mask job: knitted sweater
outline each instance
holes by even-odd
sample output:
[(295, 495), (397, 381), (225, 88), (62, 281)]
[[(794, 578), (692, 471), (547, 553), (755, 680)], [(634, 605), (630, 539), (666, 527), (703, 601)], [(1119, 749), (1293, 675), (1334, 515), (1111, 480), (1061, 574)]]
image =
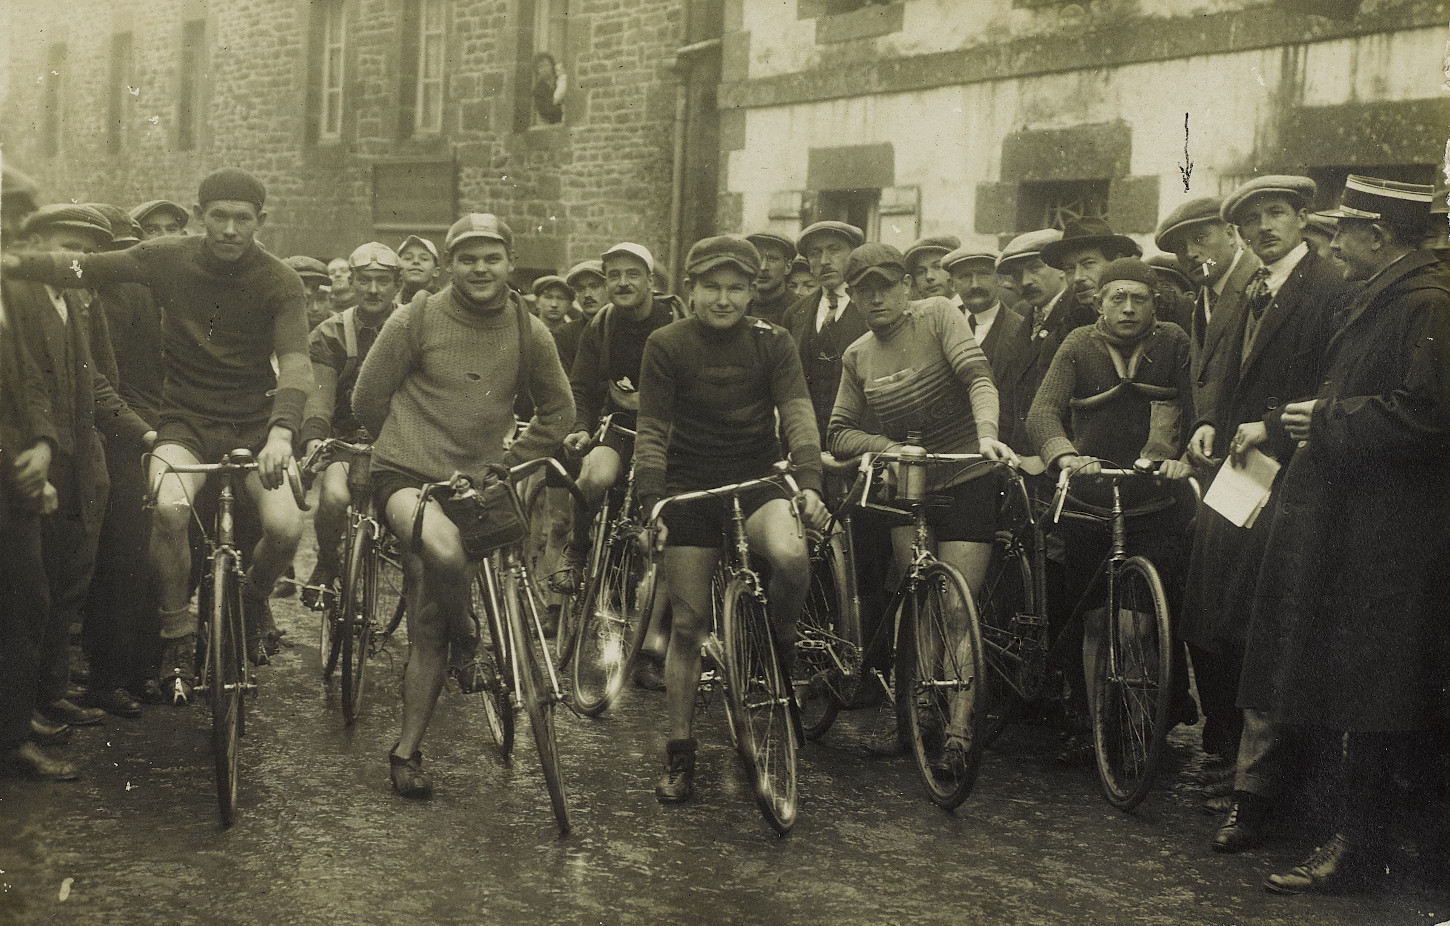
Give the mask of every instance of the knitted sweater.
[[(920, 432), (922, 446), (936, 453), (977, 453), (980, 439), (997, 437), (998, 397), (985, 356), (977, 345), (964, 315), (946, 298), (935, 297), (911, 303), (901, 318), (888, 331), (868, 333), (851, 344), (844, 353), (842, 375), (830, 424), (830, 444), (834, 455), (842, 458), (868, 452), (878, 452), (905, 441), (910, 432)], [(965, 481), (962, 472), (942, 465), (931, 469), (929, 487), (935, 489)]]
[[(425, 300), (421, 321), (414, 305), (394, 309), (363, 363), (352, 396), (353, 411), (369, 433), (376, 435), (373, 451), (374, 464), (434, 481), (448, 478), (455, 470), (477, 478), (488, 463), (511, 465), (549, 455), (558, 448), (574, 415), (572, 396), (552, 338), (541, 321), (527, 314), (529, 372), (520, 378), (518, 295), (511, 292), (503, 309), (486, 314), (460, 303), (451, 285)], [(528, 387), (536, 412), (506, 453), (503, 442), (513, 433), (515, 389)]]

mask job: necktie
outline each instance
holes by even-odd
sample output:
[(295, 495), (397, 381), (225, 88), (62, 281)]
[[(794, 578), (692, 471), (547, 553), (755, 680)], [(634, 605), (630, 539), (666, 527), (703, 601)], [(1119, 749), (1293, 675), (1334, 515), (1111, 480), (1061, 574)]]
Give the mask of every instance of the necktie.
[(1264, 267), (1260, 267), (1255, 272), (1246, 290), (1246, 300), (1255, 321), (1260, 320), (1272, 300), (1272, 296), (1267, 287), (1267, 279), (1270, 272)]
[(975, 314), (968, 312), (968, 319), (971, 331), (975, 334), (978, 324)]
[(839, 304), (839, 296), (835, 290), (827, 290), (825, 295), (827, 300), (828, 310), (825, 318), (822, 324), (818, 330), (818, 334), (823, 334), (835, 323)]

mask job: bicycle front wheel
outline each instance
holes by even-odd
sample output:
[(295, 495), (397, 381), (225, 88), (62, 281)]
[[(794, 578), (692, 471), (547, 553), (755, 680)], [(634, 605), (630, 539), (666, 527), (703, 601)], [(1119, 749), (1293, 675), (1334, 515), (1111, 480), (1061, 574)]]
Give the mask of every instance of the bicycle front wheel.
[(975, 604), (963, 578), (957, 570), (939, 561), (925, 568), (909, 601), (915, 613), (902, 622), (902, 640), (897, 644), (896, 697), (901, 731), (910, 744), (922, 781), (932, 802), (950, 810), (960, 805), (971, 792), (979, 770), (983, 748), (980, 726), (986, 668)]
[(849, 586), (845, 554), (836, 537), (823, 537), (812, 541), (810, 588), (799, 620), (795, 676), (792, 680), (800, 710), (800, 717), (804, 735), (809, 739), (819, 738), (832, 726), (842, 705), (853, 700), (861, 680), (861, 631), (856, 598)]
[(244, 681), (244, 634), (238, 577), (233, 559), (229, 554), (219, 553), (213, 558), (212, 567), (208, 643), (209, 653), (205, 661), (212, 716), (212, 745), (215, 763), (218, 805), (222, 824), (229, 827), (235, 819), (239, 786), (239, 741), (242, 734)]
[(342, 708), (345, 722), (350, 725), (355, 721), (361, 705), (365, 667), (372, 634), (371, 619), (377, 592), (377, 568), (374, 538), (365, 525), (354, 531), (353, 541), (347, 560), (347, 569), (338, 606), (343, 616), (337, 632), (341, 642), (342, 685), (341, 690)]
[[(514, 740), (513, 676), (511, 662), (511, 645), (504, 627), (498, 617), (500, 607), (495, 607), (485, 581), (484, 570), (480, 569), (474, 578), (471, 611), (479, 636), (478, 644), (479, 654), (483, 655), (485, 644), (491, 648), (492, 660), (480, 660), (488, 676), (483, 690), (478, 693), (482, 703), (486, 725), (503, 762), (509, 762)], [(486, 626), (489, 640), (482, 639)]]
[(561, 835), (567, 835), (571, 829), (555, 730), (554, 709), (558, 699), (548, 671), (543, 663), (542, 640), (535, 640), (529, 628), (537, 618), (536, 600), (529, 585), (511, 576), (506, 580), (507, 621), (517, 657), (519, 694), (529, 720), (551, 804)]
[(725, 654), (729, 663), (724, 672), (737, 750), (749, 776), (760, 811), (770, 825), (781, 834), (788, 833), (794, 825), (798, 807), (796, 735), (790, 709), (791, 689), (777, 658), (765, 598), (738, 579), (731, 579), (725, 587), (722, 610)]
[(981, 596), (978, 600), (980, 628), (988, 671), (984, 677), (982, 736), (985, 745), (995, 741), (1004, 729), (1018, 703), (1034, 701), (1040, 694), (1045, 681), (1048, 655), (1046, 617), (1035, 614), (1032, 570), (1026, 553), (1013, 537), (1000, 535), (993, 548)]
[(640, 532), (636, 529), (617, 532), (606, 540), (603, 563), (597, 579), (591, 582), (581, 608), (577, 645), (572, 669), (574, 705), (584, 714), (596, 717), (618, 699), (627, 678), (639, 640), (637, 631), (647, 616), (641, 609), (649, 605), (639, 591), (650, 564), (640, 548)]
[(1144, 800), (1154, 781), (1165, 744), (1172, 689), (1172, 657), (1170, 617), (1162, 581), (1154, 565), (1143, 557), (1131, 557), (1119, 567), (1108, 609), (1106, 630), (1091, 680), (1093, 733), (1100, 787), (1108, 801), (1120, 810), (1131, 810)]

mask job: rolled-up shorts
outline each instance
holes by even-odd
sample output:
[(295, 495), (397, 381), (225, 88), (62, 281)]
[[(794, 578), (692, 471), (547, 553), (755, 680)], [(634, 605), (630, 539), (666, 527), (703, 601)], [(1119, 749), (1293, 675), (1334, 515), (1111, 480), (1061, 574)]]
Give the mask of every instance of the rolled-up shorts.
[(936, 542), (963, 542), (992, 543), (997, 527), (999, 503), (1003, 480), (991, 473), (929, 494), (949, 500), (949, 504), (927, 508), (927, 524), (933, 531)]
[(173, 444), (187, 448), (200, 463), (208, 464), (221, 461), (226, 454), (237, 449), (245, 449), (257, 453), (265, 446), (270, 429), (268, 424), (270, 411), (258, 417), (239, 421), (215, 419), (189, 412), (164, 411), (157, 427), (156, 445)]
[[(732, 507), (728, 495), (667, 506), (662, 516), (667, 529), (666, 546), (696, 547), (718, 549), (722, 547)], [(767, 503), (776, 499), (790, 499), (790, 494), (782, 486), (766, 485), (741, 493), (740, 500), (743, 513), (746, 519)], [(675, 488), (674, 493), (689, 491)]]

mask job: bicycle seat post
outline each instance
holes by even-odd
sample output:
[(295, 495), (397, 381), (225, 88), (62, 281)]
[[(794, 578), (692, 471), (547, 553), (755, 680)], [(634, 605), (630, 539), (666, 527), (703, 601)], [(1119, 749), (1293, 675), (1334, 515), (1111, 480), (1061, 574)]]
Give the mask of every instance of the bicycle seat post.
[(1127, 556), (1126, 520), (1121, 497), (1121, 481), (1115, 477), (1111, 480), (1112, 498), (1112, 556), (1115, 561), (1120, 561)]

